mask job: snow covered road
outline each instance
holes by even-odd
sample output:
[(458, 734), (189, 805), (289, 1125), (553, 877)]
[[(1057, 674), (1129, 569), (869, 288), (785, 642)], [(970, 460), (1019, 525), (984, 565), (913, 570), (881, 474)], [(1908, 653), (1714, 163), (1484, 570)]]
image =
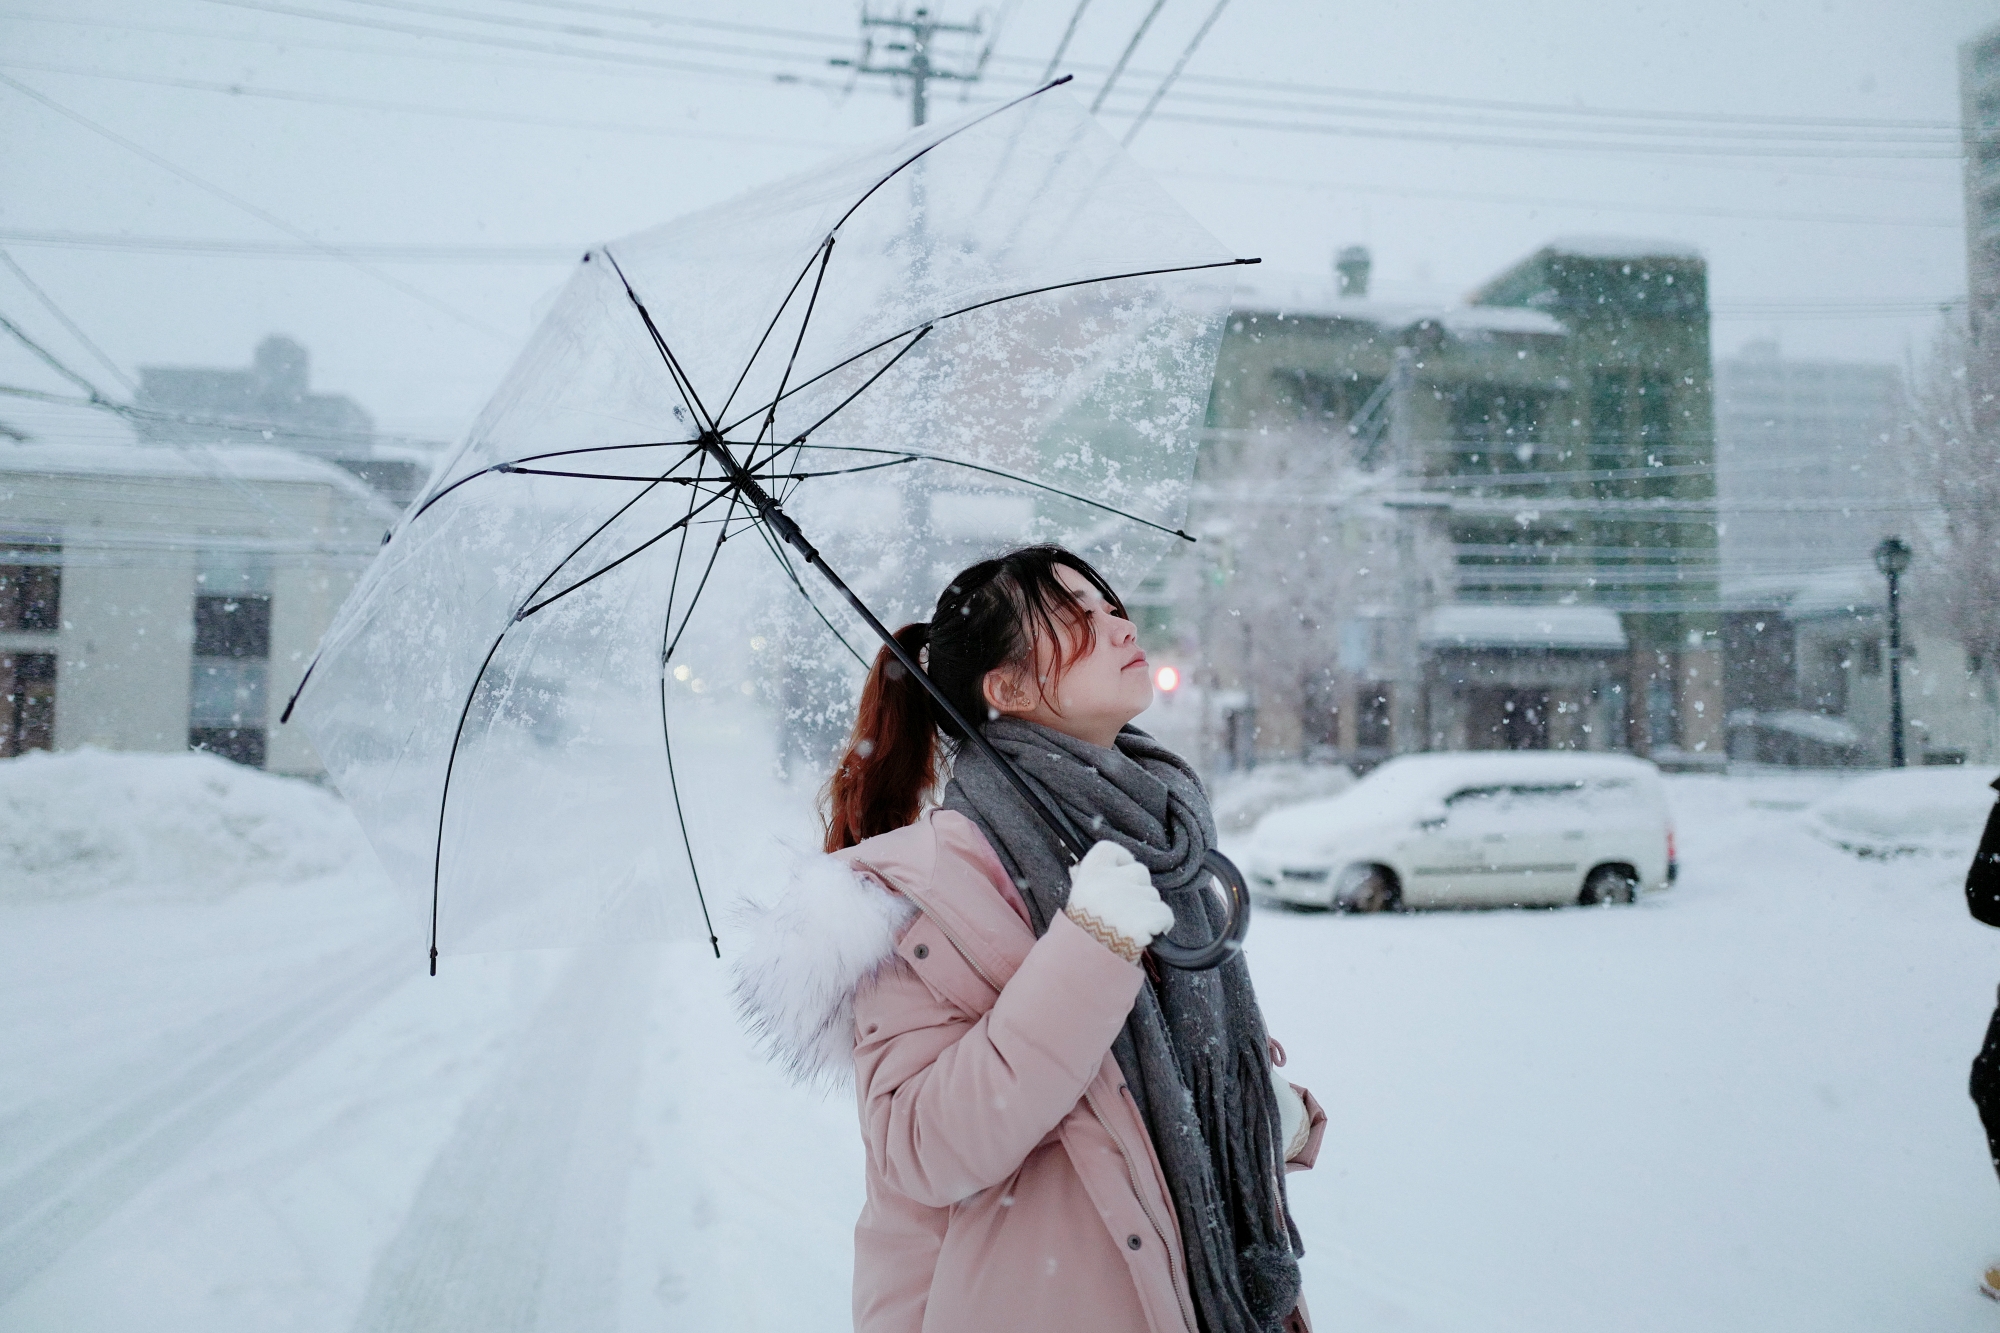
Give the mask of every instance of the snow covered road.
[[(788, 1088), (749, 1051), (728, 1010), (723, 969), (692, 945), (453, 958), (430, 980), (412, 924), (360, 856), (259, 860), (257, 836), (217, 836), (174, 860), (105, 859), (97, 882), (0, 865), (0, 1136), (0, 1330), (380, 1330), (841, 1329), (860, 1161), (850, 1106)], [(1972, 1288), (1981, 1261), (2000, 1252), (2000, 1196), (1963, 1082), (2000, 978), (2000, 938), (1969, 922), (1957, 892), (1962, 859), (1861, 860), (1811, 836), (1799, 811), (1837, 778), (1673, 778), (1684, 866), (1680, 887), (1631, 908), (1350, 918), (1261, 912), (1250, 948), (1272, 1025), (1336, 1122), (1319, 1171), (1293, 1179), (1310, 1295), (1324, 1328), (1367, 1330), (1946, 1330), (1988, 1328), (2000, 1314)], [(216, 796), (298, 823), (328, 845), (350, 836), (337, 810), (287, 806), (258, 787)]]

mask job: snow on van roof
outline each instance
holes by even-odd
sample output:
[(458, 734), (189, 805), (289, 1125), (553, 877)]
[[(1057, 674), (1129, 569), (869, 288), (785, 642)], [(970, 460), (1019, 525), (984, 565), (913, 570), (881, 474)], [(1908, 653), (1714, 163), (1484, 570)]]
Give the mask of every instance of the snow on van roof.
[(1423, 645), (1433, 647), (1557, 649), (1623, 651), (1628, 641), (1618, 615), (1607, 608), (1586, 606), (1456, 605), (1438, 607), (1425, 619), (1421, 637)]
[(1258, 824), (1257, 837), (1284, 840), (1325, 837), (1334, 828), (1364, 826), (1373, 821), (1407, 818), (1418, 807), (1441, 801), (1460, 790), (1513, 784), (1563, 786), (1603, 781), (1637, 782), (1640, 791), (1657, 791), (1658, 769), (1649, 761), (1617, 752), (1535, 751), (1463, 751), (1414, 754), (1393, 757), (1343, 794), (1274, 809)]

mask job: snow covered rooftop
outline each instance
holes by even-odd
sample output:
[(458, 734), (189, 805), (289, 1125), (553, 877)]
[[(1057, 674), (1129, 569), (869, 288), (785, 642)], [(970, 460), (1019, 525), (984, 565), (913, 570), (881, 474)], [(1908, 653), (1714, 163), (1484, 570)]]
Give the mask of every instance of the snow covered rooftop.
[(1605, 608), (1587, 606), (1449, 605), (1434, 610), (1422, 625), (1422, 643), (1432, 647), (1547, 649), (1624, 651), (1628, 641), (1617, 614)]
[(1886, 600), (1886, 585), (1882, 576), (1871, 567), (1855, 565), (1810, 572), (1728, 580), (1722, 590), (1725, 604), (1739, 609), (1775, 608), (1791, 621), (1818, 617), (1878, 614)]
[(1557, 238), (1542, 247), (1544, 251), (1597, 259), (1652, 258), (1702, 259), (1700, 249), (1683, 242), (1666, 240), (1603, 235), (1582, 235)]
[(0, 447), (0, 473), (76, 476), (144, 477), (177, 480), (214, 480), (220, 476), (239, 481), (319, 484), (372, 500), (374, 494), (352, 474), (332, 464), (290, 450), (258, 446), (219, 446), (182, 450), (165, 446), (82, 443), (28, 443)]
[(1546, 312), (1524, 308), (1476, 306), (1441, 301), (1397, 300), (1341, 296), (1336, 281), (1303, 275), (1268, 274), (1259, 269), (1239, 282), (1233, 299), (1236, 310), (1295, 316), (1346, 319), (1399, 330), (1427, 320), (1436, 322), (1452, 333), (1500, 332), (1560, 336), (1568, 332), (1562, 323)]

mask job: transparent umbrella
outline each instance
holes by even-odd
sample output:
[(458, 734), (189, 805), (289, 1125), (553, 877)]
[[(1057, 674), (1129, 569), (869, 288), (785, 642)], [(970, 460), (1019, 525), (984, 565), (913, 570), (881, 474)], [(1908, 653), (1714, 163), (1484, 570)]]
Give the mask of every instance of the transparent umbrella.
[[(335, 620), (292, 705), (394, 879), (428, 903), (430, 965), (449, 952), (686, 933), (694, 920), (715, 946), (701, 866), (756, 823), (731, 775), (786, 752), (825, 759), (875, 640), (895, 646), (887, 627), (921, 617), (944, 577), (994, 548), (1041, 540), (1069, 545), (1130, 588), (1178, 538), (1224, 315), (1232, 258), (1125, 156), (1066, 93), (1049, 88), (588, 252), (459, 450), (401, 522)], [(1203, 947), (1161, 944), (1155, 952), (1179, 966), (1212, 966), (1239, 941), (1248, 913), (1241, 878), (1218, 856), (1214, 868), (1230, 922)], [(1088, 844), (1016, 773), (1016, 786), (1078, 856)]]

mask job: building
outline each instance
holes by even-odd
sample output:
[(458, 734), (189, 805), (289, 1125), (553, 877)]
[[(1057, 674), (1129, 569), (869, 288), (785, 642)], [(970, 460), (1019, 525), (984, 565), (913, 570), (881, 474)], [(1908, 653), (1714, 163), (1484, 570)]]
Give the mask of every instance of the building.
[(257, 345), (249, 368), (231, 369), (142, 366), (133, 420), (142, 442), (189, 446), (250, 444), (280, 447), (327, 460), (353, 473), (400, 507), (411, 501), (429, 474), (428, 454), (379, 441), (371, 416), (348, 396), (310, 392), (308, 350), (291, 339), (273, 334)]
[[(1891, 759), (1891, 714), (1885, 578), (1867, 563), (1752, 578), (1726, 585), (1725, 654), (1728, 665), (1728, 750), (1733, 760), (1803, 766), (1884, 766)], [(1902, 625), (1902, 678), (1908, 763), (1917, 764), (2000, 763), (2000, 710), (1991, 675), (1977, 671), (1963, 644), (1937, 629), (1932, 618), (1905, 613)]]
[(1960, 48), (1960, 82), (1970, 330), (1972, 337), (1975, 420), (1985, 431), (2000, 430), (2000, 24), (1995, 24)]
[(186, 449), (104, 444), (0, 444), (0, 758), (33, 749), (211, 750), (243, 763), (292, 774), (316, 775), (322, 768), (302, 732), (276, 723), (332, 616), (394, 521), (397, 509), (347, 471), (320, 459), (269, 447)]
[[(1224, 337), (1198, 481), (1195, 521), (1215, 540), (1200, 577), (1184, 577), (1175, 625), (1191, 627), (1214, 676), (1208, 687), (1253, 714), (1259, 753), (1336, 755), (1349, 761), (1414, 749), (1566, 746), (1631, 750), (1681, 762), (1719, 762), (1724, 748), (1706, 269), (1700, 254), (1676, 244), (1581, 238), (1552, 243), (1485, 284), (1463, 305), (1412, 305), (1369, 298), (1365, 257), (1345, 251), (1336, 281), (1261, 279), (1243, 290)], [(1307, 669), (1286, 680), (1258, 667), (1259, 646), (1305, 622), (1317, 632), (1293, 651)], [(1260, 614), (1260, 578), (1318, 590)], [(1230, 552), (1263, 542), (1271, 559), (1237, 561)]]
[(1869, 564), (1875, 544), (1893, 530), (1907, 530), (1918, 501), (1913, 479), (1902, 475), (1900, 423), (1904, 402), (1902, 376), (1894, 366), (1781, 357), (1775, 341), (1754, 341), (1715, 365), (1717, 485), (1726, 516), (1719, 539), (1722, 573), (1727, 582)]

